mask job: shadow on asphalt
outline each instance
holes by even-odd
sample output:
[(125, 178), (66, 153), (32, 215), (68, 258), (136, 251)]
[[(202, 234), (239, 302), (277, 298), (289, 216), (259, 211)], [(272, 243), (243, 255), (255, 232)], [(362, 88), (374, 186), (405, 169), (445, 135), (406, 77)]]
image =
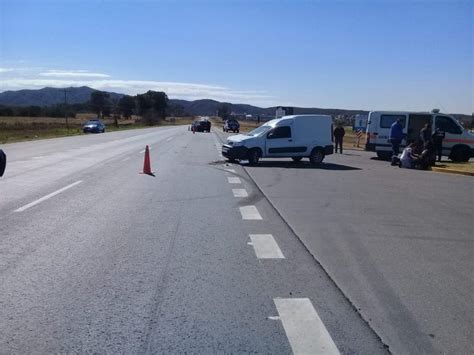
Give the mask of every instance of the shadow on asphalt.
[(299, 162), (277, 161), (260, 161), (257, 165), (251, 166), (247, 163), (241, 164), (242, 166), (256, 168), (276, 168), (299, 169), (306, 169), (329, 170), (343, 171), (352, 170), (362, 170), (362, 169), (355, 167), (340, 164), (328, 163), (323, 163), (319, 165), (314, 165), (308, 162)]

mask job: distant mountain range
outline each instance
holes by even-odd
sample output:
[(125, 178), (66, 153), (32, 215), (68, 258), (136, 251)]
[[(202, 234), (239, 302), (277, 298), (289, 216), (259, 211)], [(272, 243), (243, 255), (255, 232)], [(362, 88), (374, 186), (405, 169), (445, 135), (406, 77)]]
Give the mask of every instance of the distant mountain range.
[[(21, 107), (24, 106), (49, 106), (64, 103), (66, 89), (66, 99), (68, 104), (77, 104), (89, 101), (91, 93), (96, 90), (86, 86), (80, 87), (58, 88), (47, 87), (35, 90), (29, 90), (7, 91), (0, 93), (0, 105)], [(223, 103), (218, 101), (208, 99), (196, 100), (192, 101), (176, 99), (170, 99), (169, 105), (180, 106), (187, 114), (208, 116), (215, 115), (218, 109)], [(276, 107), (263, 108), (246, 104), (239, 104), (225, 103), (230, 107), (230, 111), (239, 115), (254, 115), (271, 116), (275, 115)], [(294, 114), (313, 114), (346, 115), (365, 114), (369, 111), (322, 108), (308, 108), (294, 107)], [(108, 92), (112, 100), (118, 100), (125, 95), (123, 94), (112, 92)], [(472, 116), (457, 114), (456, 117), (461, 120), (468, 122), (472, 121)]]
[[(80, 87), (58, 88), (47, 87), (35, 90), (29, 90), (7, 91), (0, 93), (0, 105), (20, 107), (29, 106), (37, 106), (44, 107), (64, 103), (66, 89), (66, 99), (68, 104), (77, 104), (89, 101), (91, 93), (96, 90), (86, 86)], [(223, 103), (218, 101), (208, 99), (196, 100), (192, 101), (176, 99), (170, 99), (170, 105), (178, 105), (186, 112), (192, 115), (201, 115), (208, 116), (215, 115), (218, 109)], [(271, 116), (275, 114), (276, 107), (263, 108), (246, 104), (238, 104), (226, 103), (235, 114), (262, 115)], [(294, 114), (301, 114), (309, 113), (318, 114), (330, 114), (334, 115), (341, 114), (348, 114), (367, 113), (367, 111), (312, 108), (302, 108), (294, 107)], [(123, 94), (112, 92), (108, 92), (112, 100), (118, 100), (125, 95)]]

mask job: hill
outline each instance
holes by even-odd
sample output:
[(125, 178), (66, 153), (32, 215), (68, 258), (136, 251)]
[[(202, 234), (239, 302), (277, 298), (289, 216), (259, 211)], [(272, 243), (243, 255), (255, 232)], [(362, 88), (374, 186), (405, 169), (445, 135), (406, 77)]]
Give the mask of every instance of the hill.
[[(29, 90), (7, 91), (0, 93), (0, 105), (17, 107), (32, 106), (52, 106), (64, 102), (64, 88), (56, 88), (46, 87), (38, 90)], [(178, 99), (170, 99), (170, 105), (181, 107), (183, 112), (192, 115), (210, 116), (215, 115), (218, 109), (223, 103), (215, 100), (205, 99), (191, 101)], [(276, 107), (263, 108), (246, 104), (241, 104), (225, 103), (230, 107), (230, 111), (240, 115), (260, 115), (269, 117), (275, 114)], [(368, 113), (368, 111), (325, 108), (310, 108), (294, 107), (294, 114), (317, 114), (340, 115), (351, 115)], [(78, 104), (87, 102), (90, 98), (90, 93), (95, 90), (86, 86), (80, 87), (72, 87), (66, 88), (67, 92), (67, 104)], [(472, 116), (459, 114), (455, 114), (456, 118), (467, 123), (468, 125), (472, 124)], [(113, 100), (118, 100), (125, 95), (113, 92), (108, 92), (110, 96)]]
[[(56, 88), (47, 87), (37, 90), (29, 90), (7, 91), (0, 93), (0, 105), (21, 107), (22, 106), (51, 106), (57, 104), (64, 103), (64, 88)], [(91, 93), (96, 90), (86, 86), (80, 87), (72, 87), (66, 88), (66, 98), (68, 104), (77, 104), (87, 102), (90, 98)], [(111, 98), (118, 101), (124, 94), (109, 92)]]

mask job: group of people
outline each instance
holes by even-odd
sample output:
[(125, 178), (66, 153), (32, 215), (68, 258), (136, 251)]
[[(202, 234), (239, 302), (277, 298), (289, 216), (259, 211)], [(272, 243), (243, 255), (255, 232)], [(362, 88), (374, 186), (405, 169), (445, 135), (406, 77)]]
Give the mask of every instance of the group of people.
[(430, 166), (434, 166), (436, 161), (436, 157), (438, 157), (438, 161), (441, 161), (442, 153), (442, 143), (446, 133), (438, 128), (432, 134), (429, 122), (421, 129), (417, 140), (408, 142), (399, 158), (399, 153), (400, 145), (404, 137), (402, 124), (400, 120), (398, 120), (392, 124), (390, 131), (390, 142), (392, 146), (392, 165), (397, 165), (403, 168), (428, 169)]

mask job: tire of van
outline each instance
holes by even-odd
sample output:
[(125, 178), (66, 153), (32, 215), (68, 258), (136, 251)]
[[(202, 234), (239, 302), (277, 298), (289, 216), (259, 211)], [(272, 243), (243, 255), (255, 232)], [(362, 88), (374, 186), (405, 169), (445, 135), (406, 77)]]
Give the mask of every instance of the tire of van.
[(239, 130), (237, 130), (236, 133), (239, 133)]
[(471, 153), (470, 148), (467, 146), (462, 145), (458, 145), (454, 147), (453, 147), (449, 158), (455, 162), (465, 162), (469, 161)]
[(301, 161), (303, 157), (299, 156), (297, 157), (292, 157), (292, 160), (296, 162), (300, 162)]
[(318, 147), (316, 148), (314, 148), (311, 153), (309, 158), (311, 163), (316, 165), (321, 164), (324, 159), (324, 152), (322, 148)]
[(377, 151), (376, 153), (378, 158), (382, 160), (387, 161), (391, 160), (392, 154), (392, 152), (388, 151)]
[(250, 150), (249, 151), (247, 157), (248, 157), (249, 165), (253, 166), (258, 164), (258, 162), (261, 156), (261, 153), (259, 149), (258, 148), (254, 148)]

